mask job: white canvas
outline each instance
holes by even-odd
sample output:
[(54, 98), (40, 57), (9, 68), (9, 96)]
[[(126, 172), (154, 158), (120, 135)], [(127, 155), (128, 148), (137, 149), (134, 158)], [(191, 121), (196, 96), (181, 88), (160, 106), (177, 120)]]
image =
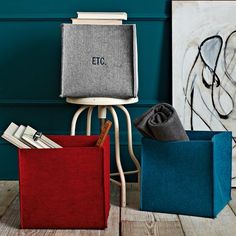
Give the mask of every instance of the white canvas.
[[(186, 129), (201, 130), (229, 130), (233, 132), (233, 136), (236, 137), (236, 2), (230, 1), (172, 1), (173, 57), (173, 104), (177, 111)], [(236, 177), (236, 149), (235, 145), (236, 139), (232, 140), (233, 152), (233, 177)], [(236, 185), (235, 178), (232, 185)]]

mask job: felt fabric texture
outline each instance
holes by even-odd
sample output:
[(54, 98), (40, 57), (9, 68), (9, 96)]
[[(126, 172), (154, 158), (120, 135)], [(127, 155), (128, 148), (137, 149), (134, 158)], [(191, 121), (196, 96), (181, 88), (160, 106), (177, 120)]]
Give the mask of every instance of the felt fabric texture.
[(63, 146), (61, 149), (19, 149), (19, 170), (20, 192), (20, 224), (21, 228), (57, 228), (61, 229), (86, 228), (102, 229), (106, 227), (110, 206), (110, 153), (109, 136), (106, 140), (102, 148), (94, 147), (99, 136), (48, 136), (54, 141)]
[(154, 211), (166, 213), (191, 215), (196, 216), (215, 218), (220, 211), (227, 205), (231, 198), (231, 176), (232, 154), (232, 132), (193, 131), (186, 132), (190, 138), (190, 142), (182, 141), (163, 142), (147, 138), (142, 138), (142, 147), (141, 164), (142, 168), (141, 177), (141, 210), (148, 211)]
[(134, 121), (135, 126), (140, 132), (144, 137), (147, 137), (155, 139), (162, 141), (187, 140), (189, 140), (189, 139), (185, 131), (176, 111), (170, 104), (165, 103), (161, 103), (154, 106), (147, 111)]
[(61, 97), (109, 97), (125, 99), (128, 98), (137, 97), (138, 89), (137, 49), (136, 29), (136, 25), (90, 25), (62, 24), (62, 72), (61, 93)]

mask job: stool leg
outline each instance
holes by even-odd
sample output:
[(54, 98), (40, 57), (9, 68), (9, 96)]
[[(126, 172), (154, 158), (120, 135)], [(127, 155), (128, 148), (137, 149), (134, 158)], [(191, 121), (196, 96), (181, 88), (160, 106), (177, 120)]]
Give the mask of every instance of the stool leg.
[(89, 107), (87, 106), (83, 106), (79, 108), (74, 115), (72, 120), (71, 127), (71, 136), (75, 136), (75, 132), (77, 120), (81, 113)]
[(119, 133), (119, 123), (117, 115), (114, 108), (110, 106), (108, 108), (112, 115), (114, 121), (115, 139), (115, 150), (116, 162), (118, 170), (120, 176), (121, 186), (121, 207), (125, 207), (126, 205), (126, 185), (125, 178), (121, 163), (120, 158), (120, 150)]
[(91, 135), (91, 124), (92, 114), (94, 107), (92, 106), (90, 106), (88, 110), (87, 117), (87, 122), (86, 131), (86, 135), (89, 136)]
[(135, 165), (137, 170), (138, 170), (138, 186), (140, 190), (140, 173), (141, 169), (140, 164), (136, 157), (135, 156), (135, 155), (133, 151), (132, 138), (132, 130), (131, 119), (128, 111), (124, 106), (120, 105), (117, 106), (125, 113), (126, 117), (127, 124), (128, 136), (128, 150), (131, 158)]
[(102, 118), (100, 120), (100, 132), (101, 132), (105, 123), (106, 119)]
[(98, 106), (98, 117), (100, 121), (100, 132), (101, 132), (107, 116), (107, 110), (106, 106)]

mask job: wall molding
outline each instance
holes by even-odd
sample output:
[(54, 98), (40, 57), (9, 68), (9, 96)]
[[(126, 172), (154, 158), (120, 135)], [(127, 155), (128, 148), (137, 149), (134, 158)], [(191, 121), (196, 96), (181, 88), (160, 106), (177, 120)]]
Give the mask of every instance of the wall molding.
[[(51, 99), (47, 100), (39, 99), (0, 99), (0, 106), (23, 106), (21, 105), (28, 106), (33, 106), (31, 105), (40, 106), (45, 106), (58, 105), (62, 106), (64, 105), (68, 105), (68, 103), (66, 103), (64, 99)], [(127, 105), (130, 107), (145, 107), (154, 105), (158, 103), (159, 101), (155, 99), (147, 100), (149, 99), (143, 99), (138, 102), (138, 103)]]
[[(59, 130), (44, 130), (42, 131), (44, 134), (59, 135), (70, 135), (70, 134), (69, 130), (64, 130), (57, 131)], [(140, 146), (141, 144), (141, 137), (139, 133), (134, 129), (132, 133), (133, 146)], [(127, 131), (120, 130), (120, 145), (123, 146), (127, 146), (128, 144), (128, 135)], [(8, 142), (4, 139), (0, 137), (0, 146), (3, 145), (12, 146), (12, 144)], [(111, 140), (110, 142), (113, 147), (115, 145), (114, 140), (114, 133), (113, 131), (109, 133)], [(94, 129), (93, 131), (92, 129), (92, 134), (96, 135), (97, 134), (100, 132)], [(78, 132), (78, 130), (77, 129), (76, 135), (84, 135), (85, 131), (83, 132)], [(1, 135), (4, 131), (5, 130), (0, 130)]]
[[(66, 21), (71, 19), (72, 18), (76, 18), (76, 15), (74, 15), (66, 13), (50, 14), (42, 13), (33, 13), (31, 14), (0, 14), (0, 22), (9, 21)], [(165, 21), (170, 19), (170, 15), (164, 14), (153, 15), (149, 14), (129, 14), (128, 21)]]

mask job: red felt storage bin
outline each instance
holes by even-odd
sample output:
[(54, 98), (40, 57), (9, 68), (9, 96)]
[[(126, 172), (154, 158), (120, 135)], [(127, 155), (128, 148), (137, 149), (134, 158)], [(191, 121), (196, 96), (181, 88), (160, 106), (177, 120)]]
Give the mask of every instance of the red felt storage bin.
[(47, 136), (64, 147), (57, 149), (19, 149), (19, 172), (20, 194), (20, 224), (21, 228), (53, 228), (70, 229), (75, 228), (98, 229), (102, 229), (106, 227), (110, 206), (110, 144), (109, 137), (107, 137), (103, 147), (99, 148), (95, 146), (98, 136), (67, 136)]

